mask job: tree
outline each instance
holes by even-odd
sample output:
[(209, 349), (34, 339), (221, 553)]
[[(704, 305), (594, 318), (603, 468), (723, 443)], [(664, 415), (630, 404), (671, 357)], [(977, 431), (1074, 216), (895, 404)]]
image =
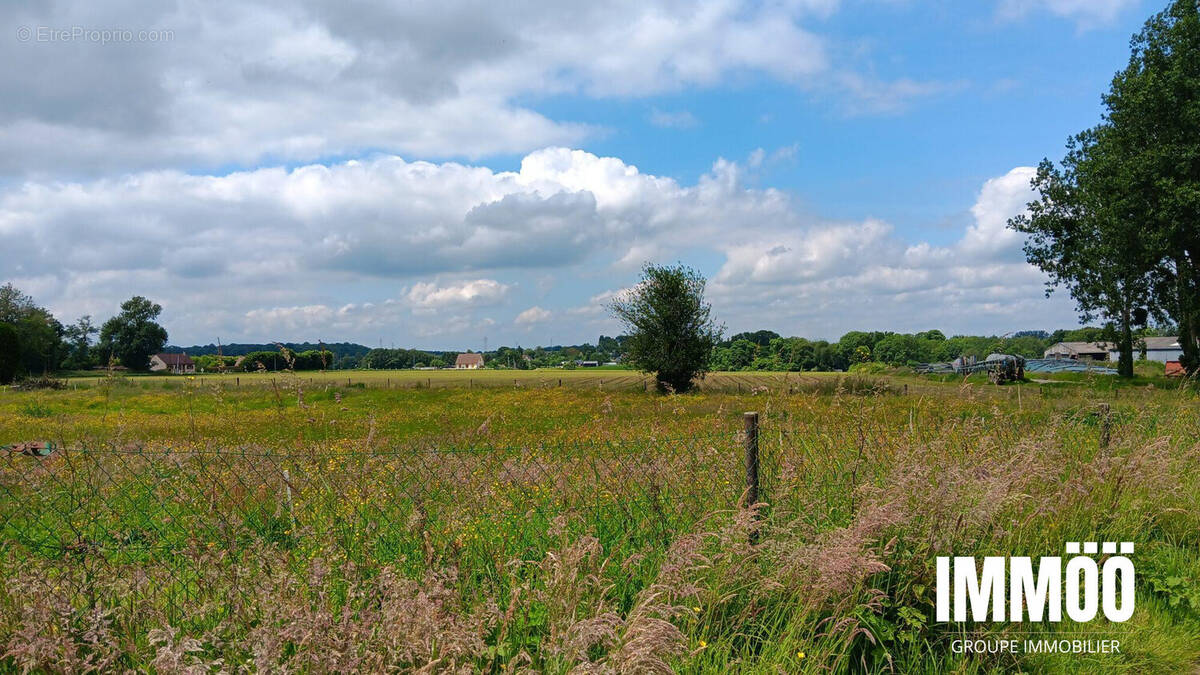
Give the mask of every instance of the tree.
[(21, 357), (21, 347), (18, 333), (14, 326), (8, 323), (0, 323), (0, 384), (9, 384), (14, 380), (19, 368)]
[(1125, 378), (1133, 376), (1133, 347), (1132, 326), (1135, 310), (1149, 299), (1155, 247), (1145, 235), (1142, 224), (1146, 219), (1144, 194), (1131, 187), (1119, 135), (1106, 123), (1071, 138), (1061, 169), (1044, 159), (1031, 183), (1038, 198), (1028, 204), (1028, 212), (1008, 221), (1011, 228), (1030, 235), (1024, 247), (1027, 260), (1049, 275), (1047, 295), (1057, 286), (1066, 286), (1085, 322), (1098, 317), (1106, 319), (1117, 331), (1120, 354), (1118, 373)]
[(64, 330), (60, 322), (47, 310), (37, 305), (30, 297), (9, 283), (0, 287), (0, 323), (10, 325), (16, 332), (20, 350), (17, 361), (17, 373), (47, 373), (57, 370), (65, 351), (62, 339)]
[(626, 361), (640, 370), (654, 374), (660, 391), (684, 392), (690, 389), (695, 378), (707, 372), (710, 356), (723, 331), (711, 318), (711, 306), (704, 299), (705, 279), (697, 270), (681, 265), (672, 267), (647, 264), (643, 269), (641, 282), (610, 305), (610, 311), (627, 327)]
[(1105, 121), (1120, 152), (1125, 191), (1139, 199), (1138, 228), (1155, 255), (1149, 272), (1155, 289), (1148, 307), (1160, 320), (1168, 318), (1178, 325), (1183, 364), (1190, 374), (1200, 369), (1200, 233), (1195, 217), (1200, 210), (1200, 62), (1200, 11), (1195, 0), (1175, 0), (1163, 11), (1150, 18), (1131, 42), (1131, 56), (1127, 67), (1116, 75), (1103, 101), (1107, 109)]
[(68, 352), (67, 357), (63, 364), (66, 368), (77, 369), (86, 369), (93, 366), (92, 344), (92, 336), (98, 334), (99, 330), (92, 322), (90, 315), (85, 315), (74, 323), (66, 327), (64, 331)]
[(873, 353), (876, 361), (896, 365), (907, 365), (911, 363), (920, 362), (928, 360), (927, 355), (923, 354), (921, 342), (916, 336), (904, 334), (891, 334), (879, 341), (876, 346)]
[(1033, 235), (1025, 250), (1031, 262), (1050, 273), (1053, 284), (1066, 285), (1085, 319), (1103, 316), (1117, 336), (1121, 354), (1119, 373), (1132, 375), (1134, 325), (1145, 325), (1147, 314), (1178, 325), (1184, 365), (1191, 374), (1200, 369), (1200, 234), (1194, 216), (1200, 209), (1200, 65), (1200, 11), (1195, 0), (1178, 0), (1149, 20), (1131, 42), (1131, 58), (1126, 68), (1116, 74), (1103, 100), (1106, 110), (1100, 125), (1073, 138), (1060, 171), (1044, 161), (1033, 183), (1041, 198), (1030, 205), (1030, 216), (1009, 222), (1016, 229)]
[(103, 324), (100, 333), (100, 345), (101, 353), (118, 359), (122, 365), (132, 370), (139, 371), (149, 370), (149, 357), (165, 348), (168, 334), (166, 330), (155, 322), (162, 310), (161, 306), (141, 296), (135, 296), (122, 304), (120, 313)]

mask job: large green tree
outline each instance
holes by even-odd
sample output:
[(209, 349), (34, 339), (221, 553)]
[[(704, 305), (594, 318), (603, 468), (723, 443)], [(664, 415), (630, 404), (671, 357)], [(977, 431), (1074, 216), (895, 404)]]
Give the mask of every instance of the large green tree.
[(100, 333), (100, 351), (106, 358), (115, 357), (123, 366), (136, 371), (148, 370), (150, 356), (160, 351), (165, 347), (168, 335), (166, 330), (155, 321), (162, 311), (161, 306), (141, 296), (136, 296), (122, 303), (120, 313), (103, 324)]
[(1119, 372), (1131, 376), (1134, 347), (1133, 328), (1146, 312), (1178, 325), (1185, 366), (1193, 373), (1200, 364), (1200, 228), (1195, 223), (1200, 210), (1200, 11), (1195, 0), (1178, 0), (1150, 19), (1133, 39), (1130, 63), (1114, 77), (1109, 92), (1103, 96), (1105, 111), (1101, 124), (1074, 137), (1059, 168), (1044, 160), (1033, 182), (1039, 198), (1030, 205), (1030, 214), (1010, 221), (1011, 227), (1031, 235), (1025, 250), (1030, 261), (1050, 274), (1052, 284), (1067, 286), (1085, 319), (1104, 317), (1115, 330), (1121, 353)]
[(0, 323), (7, 324), (12, 327), (18, 337), (19, 351), (17, 359), (17, 374), (26, 373), (40, 374), (52, 372), (58, 369), (66, 349), (63, 341), (64, 329), (60, 322), (47, 310), (37, 305), (30, 296), (8, 283), (0, 287)]
[(1149, 300), (1152, 286), (1150, 272), (1155, 260), (1155, 244), (1144, 235), (1145, 202), (1142, 195), (1130, 188), (1119, 140), (1106, 123), (1072, 138), (1060, 168), (1043, 159), (1032, 184), (1039, 197), (1028, 205), (1028, 212), (1009, 220), (1010, 227), (1029, 235), (1024, 248), (1027, 259), (1049, 275), (1049, 290), (1062, 285), (1071, 294), (1084, 321), (1102, 317), (1115, 328), (1120, 352), (1119, 375), (1133, 377), (1133, 321), (1135, 311)]
[(609, 310), (626, 325), (626, 361), (640, 370), (654, 374), (660, 391), (684, 392), (690, 389), (696, 377), (707, 371), (713, 347), (720, 341), (723, 328), (717, 325), (711, 316), (711, 307), (704, 299), (705, 279), (698, 271), (682, 265), (662, 266), (648, 264), (644, 267), (641, 282), (612, 303)]
[(1184, 354), (1182, 359), (1189, 372), (1195, 373), (1200, 365), (1200, 225), (1197, 221), (1200, 214), (1200, 9), (1196, 0), (1176, 0), (1160, 13), (1150, 18), (1131, 42), (1132, 52), (1128, 66), (1116, 75), (1104, 100), (1107, 111), (1105, 123), (1121, 156), (1125, 193), (1139, 199), (1137, 227), (1147, 245), (1155, 247), (1156, 258), (1150, 270), (1155, 289), (1149, 308), (1160, 318), (1177, 324)]

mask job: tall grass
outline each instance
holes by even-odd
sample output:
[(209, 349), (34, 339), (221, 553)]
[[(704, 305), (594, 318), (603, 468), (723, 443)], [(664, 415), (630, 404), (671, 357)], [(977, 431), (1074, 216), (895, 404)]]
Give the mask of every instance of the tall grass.
[[(44, 459), (10, 455), (0, 473), (0, 636), (5, 668), (73, 672), (132, 668), (172, 672), (226, 669), (331, 671), (764, 672), (1186, 672), (1200, 664), (1199, 412), (1191, 393), (1141, 389), (1112, 394), (1078, 386), (1048, 391), (882, 378), (683, 396), (572, 390), (309, 390), (301, 379), (282, 376), (275, 387), (239, 393), (192, 382), (181, 389), (46, 393), (51, 418), (0, 421), (0, 440), (22, 440), (32, 432), (55, 436), (67, 450)], [(947, 625), (932, 621), (935, 555), (1059, 555), (1065, 541), (1135, 541), (1139, 608), (1127, 624)], [(1062, 637), (1097, 630), (1123, 643), (1121, 654), (1087, 656), (964, 656), (949, 649), (956, 636), (1013, 636), (1018, 628)], [(740, 505), (738, 424), (747, 407), (762, 413), (763, 504)], [(1101, 397), (1113, 407), (1111, 442), (1101, 448)], [(29, 402), (14, 395), (0, 400), (0, 412)]]

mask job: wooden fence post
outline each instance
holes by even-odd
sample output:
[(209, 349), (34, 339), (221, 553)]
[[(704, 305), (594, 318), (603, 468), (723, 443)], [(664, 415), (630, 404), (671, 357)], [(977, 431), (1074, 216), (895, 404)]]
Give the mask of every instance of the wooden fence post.
[[(755, 412), (747, 412), (743, 414), (745, 436), (744, 440), (745, 494), (744, 506), (748, 508), (759, 502), (759, 414)], [(757, 542), (757, 529), (752, 529), (750, 533), (750, 540), (752, 544)]]

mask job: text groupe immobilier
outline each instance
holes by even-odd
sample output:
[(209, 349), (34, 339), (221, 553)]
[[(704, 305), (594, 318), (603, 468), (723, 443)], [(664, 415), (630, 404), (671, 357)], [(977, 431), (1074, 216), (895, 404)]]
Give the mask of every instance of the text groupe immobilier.
[(957, 639), (952, 641), (951, 648), (954, 653), (1038, 653), (1101, 654), (1120, 653), (1120, 640), (1082, 640), (1052, 639), (1022, 640), (1013, 639), (1005, 640)]

